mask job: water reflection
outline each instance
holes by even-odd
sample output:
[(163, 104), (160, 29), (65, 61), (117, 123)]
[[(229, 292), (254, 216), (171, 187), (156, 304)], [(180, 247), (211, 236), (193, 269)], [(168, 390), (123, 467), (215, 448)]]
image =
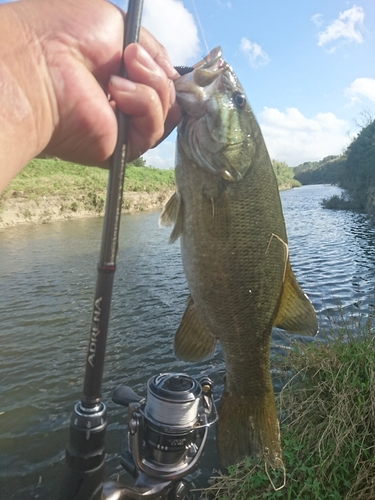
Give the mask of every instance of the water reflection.
[(344, 211), (322, 210), (320, 203), (322, 198), (331, 196), (340, 192), (339, 188), (332, 186), (324, 187), (324, 197), (320, 186), (306, 186), (297, 191), (303, 192), (303, 202), (290, 191), (282, 193), (282, 198), (289, 239), (291, 262), (297, 276), (303, 288), (314, 304), (319, 316), (321, 327), (327, 326), (327, 317), (337, 314), (337, 307), (341, 308), (345, 315), (358, 314), (358, 308), (361, 307), (361, 313), (367, 313), (369, 303), (373, 303), (374, 287), (374, 243), (375, 229), (365, 215)]

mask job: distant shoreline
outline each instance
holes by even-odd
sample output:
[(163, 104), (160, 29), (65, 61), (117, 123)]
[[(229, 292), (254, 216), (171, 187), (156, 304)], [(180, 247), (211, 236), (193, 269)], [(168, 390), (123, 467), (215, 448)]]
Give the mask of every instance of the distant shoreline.
[[(50, 196), (45, 196), (36, 200), (19, 197), (9, 198), (4, 201), (1, 207), (0, 218), (0, 229), (4, 229), (36, 224), (43, 224), (58, 221), (95, 217), (102, 217), (104, 214), (104, 207), (100, 210), (86, 209), (77, 204), (74, 197)], [(163, 207), (175, 190), (164, 190), (157, 192), (150, 193), (144, 192), (125, 192), (123, 198), (123, 204), (126, 208), (123, 209), (122, 213), (128, 213), (159, 209)]]

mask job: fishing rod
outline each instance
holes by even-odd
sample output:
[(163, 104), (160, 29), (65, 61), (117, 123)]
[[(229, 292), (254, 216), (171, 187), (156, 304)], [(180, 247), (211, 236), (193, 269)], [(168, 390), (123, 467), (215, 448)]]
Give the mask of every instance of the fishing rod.
[[(121, 452), (121, 465), (135, 480), (134, 485), (130, 486), (111, 481), (104, 483), (105, 461), (105, 433), (107, 425), (106, 405), (101, 401), (101, 390), (113, 284), (116, 264), (126, 162), (126, 152), (130, 118), (117, 110), (118, 136), (116, 147), (111, 159), (99, 262), (97, 268), (97, 278), (81, 402), (76, 403), (70, 421), (69, 441), (66, 450), (66, 465), (59, 500), (75, 500), (168, 499), (189, 499), (189, 484), (182, 479), (195, 468), (202, 455), (210, 426), (218, 419), (213, 397), (212, 382), (207, 376), (198, 381), (183, 373), (165, 373), (149, 378), (146, 397), (138, 396), (130, 387), (120, 386), (113, 392), (112, 401), (128, 408), (128, 419)], [(143, 0), (129, 0), (125, 24), (123, 51), (130, 43), (138, 42), (141, 23)], [(122, 58), (119, 76), (126, 78), (126, 69)]]
[[(112, 291), (116, 262), (125, 171), (125, 162), (129, 123), (129, 118), (117, 110), (118, 134), (116, 146), (110, 162), (105, 211), (99, 262), (97, 268), (97, 277), (88, 350), (86, 361), (82, 400), (75, 405), (70, 422), (70, 430), (69, 443), (66, 450), (66, 461), (67, 471), (62, 485), (60, 499), (100, 500), (104, 476), (104, 465), (105, 459), (104, 440), (107, 423), (106, 407), (100, 400)], [(129, 0), (128, 10), (125, 21), (123, 50), (131, 43), (138, 41), (142, 15), (143, 0)], [(120, 76), (126, 77), (126, 68), (121, 57)]]

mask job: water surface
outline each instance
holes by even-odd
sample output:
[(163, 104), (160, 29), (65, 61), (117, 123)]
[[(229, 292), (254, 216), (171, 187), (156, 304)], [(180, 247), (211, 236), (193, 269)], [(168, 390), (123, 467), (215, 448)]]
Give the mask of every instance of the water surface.
[[(0, 389), (0, 500), (37, 498), (49, 500), (56, 497), (63, 468), (64, 448), (68, 438), (69, 417), (75, 402), (80, 398), (100, 243), (102, 224), (101, 219), (87, 219), (4, 230), (0, 231), (0, 316), (1, 320)], [(109, 424), (106, 436), (107, 452), (107, 476), (114, 478), (122, 472), (118, 457), (126, 415), (122, 408), (113, 404), (110, 399), (111, 392), (120, 382), (130, 385), (140, 393), (145, 394), (145, 385), (149, 377), (160, 372), (186, 371), (193, 376), (208, 375), (215, 381), (215, 396), (220, 396), (224, 366), (220, 349), (209, 362), (193, 364), (176, 361), (173, 352), (173, 337), (185, 307), (188, 292), (181, 266), (179, 244), (167, 245), (169, 231), (158, 229), (158, 212), (122, 216), (120, 246), (114, 289), (103, 385), (103, 400), (108, 407)], [(322, 331), (329, 323), (327, 317), (358, 314), (368, 311), (372, 303), (375, 284), (375, 232), (365, 215), (347, 212), (323, 210), (320, 204), (322, 198), (339, 192), (338, 188), (330, 186), (308, 186), (280, 193), (288, 232), (291, 263), (299, 282), (312, 301), (318, 313)], [(212, 431), (210, 441), (197, 474), (197, 484), (204, 484), (214, 468), (218, 467)], [(273, 349), (289, 341), (275, 330)]]

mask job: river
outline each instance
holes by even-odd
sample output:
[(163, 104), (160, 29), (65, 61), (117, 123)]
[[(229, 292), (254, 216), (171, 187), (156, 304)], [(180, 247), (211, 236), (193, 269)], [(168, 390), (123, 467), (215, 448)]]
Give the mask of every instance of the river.
[[(64, 449), (68, 437), (69, 417), (74, 404), (80, 398), (101, 235), (102, 219), (88, 219), (0, 230), (0, 316), (1, 320), (0, 389), (0, 500), (56, 499), (63, 469)], [(109, 423), (106, 435), (107, 455), (107, 478), (115, 478), (122, 471), (119, 461), (120, 442), (125, 422), (125, 412), (110, 401), (110, 394), (117, 385), (126, 383), (143, 395), (148, 377), (161, 372), (186, 372), (193, 376), (209, 375), (215, 383), (215, 397), (220, 395), (224, 365), (220, 350), (209, 362), (193, 364), (176, 361), (173, 352), (173, 337), (184, 309), (188, 293), (180, 261), (179, 244), (167, 244), (169, 231), (157, 228), (158, 212), (148, 212), (122, 216), (118, 262), (115, 280), (103, 386), (103, 400), (108, 407)], [(365, 215), (342, 211), (323, 210), (320, 201), (341, 191), (334, 186), (306, 186), (301, 188), (282, 192), (281, 196), (288, 233), (291, 263), (299, 282), (312, 301), (318, 314), (322, 335), (334, 324), (346, 318), (368, 313), (373, 304), (375, 281), (375, 230)], [(197, 485), (204, 485), (214, 468), (219, 468), (212, 430), (210, 440), (196, 476)], [(289, 341), (276, 330), (273, 341), (274, 351)]]

